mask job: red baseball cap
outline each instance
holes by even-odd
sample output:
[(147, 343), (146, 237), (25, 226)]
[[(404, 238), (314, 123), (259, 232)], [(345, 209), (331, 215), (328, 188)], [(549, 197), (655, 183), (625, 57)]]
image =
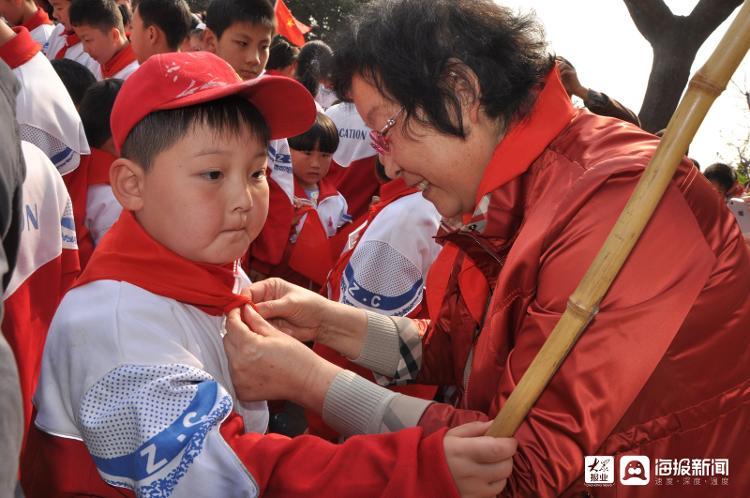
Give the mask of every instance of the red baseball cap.
[(302, 85), (293, 79), (277, 76), (263, 76), (244, 82), (227, 62), (213, 54), (208, 52), (179, 52), (153, 55), (131, 75), (122, 86), (114, 103), (110, 120), (113, 141), (118, 153), (133, 127), (153, 111), (181, 108), (237, 94), (244, 97), (256, 107), (266, 121), (272, 139), (292, 137), (304, 133), (313, 125), (316, 117), (316, 107), (312, 96)]

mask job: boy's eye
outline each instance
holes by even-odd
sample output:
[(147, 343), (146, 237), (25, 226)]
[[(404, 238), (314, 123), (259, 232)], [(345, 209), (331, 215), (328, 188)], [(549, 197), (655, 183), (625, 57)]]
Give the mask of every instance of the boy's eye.
[(239, 45), (240, 47), (244, 48), (248, 46), (249, 45), (247, 42), (239, 40), (235, 40), (235, 43)]
[(213, 170), (215, 171), (210, 171), (202, 173), (200, 175), (207, 179), (214, 181), (219, 179), (223, 176), (222, 175), (221, 171)]
[(261, 169), (253, 172), (252, 174), (252, 178), (257, 179), (261, 179), (266, 177), (267, 173), (267, 168), (263, 168)]

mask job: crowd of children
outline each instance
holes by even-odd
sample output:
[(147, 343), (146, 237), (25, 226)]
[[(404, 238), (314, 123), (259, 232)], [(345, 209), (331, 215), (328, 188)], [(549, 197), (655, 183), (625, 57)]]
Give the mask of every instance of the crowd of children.
[[(427, 316), (421, 302), (426, 274), (440, 247), (433, 241), (441, 219), (416, 189), (384, 176), (367, 129), (352, 104), (340, 103), (327, 82), (332, 49), (318, 41), (298, 49), (275, 35), (275, 6), (268, 0), (212, 0), (202, 20), (191, 13), (184, 0), (142, 0), (120, 5), (114, 0), (50, 0), (50, 14), (31, 0), (0, 0), (0, 56), (20, 81), (16, 112), (27, 171), (24, 187), (23, 231), (16, 269), (5, 292), (3, 329), (18, 362), (26, 425), (19, 471), (25, 496), (119, 496), (126, 491), (141, 496), (490, 496), (502, 489), (514, 448), (512, 440), (481, 438), (487, 424), (473, 424), (428, 435), (416, 428), (385, 436), (354, 438), (337, 445), (311, 435), (292, 438), (266, 433), (269, 417), (266, 402), (241, 403), (235, 393), (222, 345), (227, 313), (250, 300), (240, 292), (253, 279), (277, 276), (321, 292), (333, 300), (391, 315)], [(334, 440), (334, 435), (310, 412), (310, 432)], [(404, 390), (431, 399), (435, 387), (411, 386)], [(332, 361), (359, 368), (321, 349)], [(268, 73), (269, 52), (275, 55)]]

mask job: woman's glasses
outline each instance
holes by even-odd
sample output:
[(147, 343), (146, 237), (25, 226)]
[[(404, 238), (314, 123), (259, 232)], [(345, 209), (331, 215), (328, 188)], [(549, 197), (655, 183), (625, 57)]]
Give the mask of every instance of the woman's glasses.
[(404, 110), (403, 106), (399, 111), (386, 121), (386, 123), (380, 131), (372, 130), (370, 132), (371, 145), (378, 154), (384, 155), (390, 153), (390, 142), (387, 136), (388, 131), (396, 124), (396, 120)]

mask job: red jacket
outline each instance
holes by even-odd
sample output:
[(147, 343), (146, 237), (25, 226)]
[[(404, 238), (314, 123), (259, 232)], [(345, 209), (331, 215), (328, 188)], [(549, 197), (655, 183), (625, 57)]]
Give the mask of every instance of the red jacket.
[[(583, 490), (594, 496), (708, 496), (708, 484), (668, 487), (651, 485), (586, 488), (582, 478), (584, 455), (649, 455), (653, 467), (656, 459), (729, 458), (730, 481), (710, 496), (750, 496), (750, 458), (747, 451), (750, 422), (750, 261), (737, 225), (719, 197), (690, 161), (684, 159), (647, 228), (601, 305), (600, 310), (515, 435), (520, 445), (506, 492), (508, 496), (579, 496)], [(566, 308), (566, 303), (607, 236), (658, 145), (658, 140), (634, 126), (579, 110), (541, 144), (550, 116), (525, 126), (532, 140), (512, 153), (496, 154), (485, 173), (489, 177), (516, 170), (520, 175), (489, 191), (487, 207), (465, 229), (445, 237), (446, 245), (428, 279), (428, 303), (433, 320), (425, 340), (419, 382), (459, 386), (458, 408), (436, 403), (426, 410), (419, 424), (428, 431), (495, 416)]]

